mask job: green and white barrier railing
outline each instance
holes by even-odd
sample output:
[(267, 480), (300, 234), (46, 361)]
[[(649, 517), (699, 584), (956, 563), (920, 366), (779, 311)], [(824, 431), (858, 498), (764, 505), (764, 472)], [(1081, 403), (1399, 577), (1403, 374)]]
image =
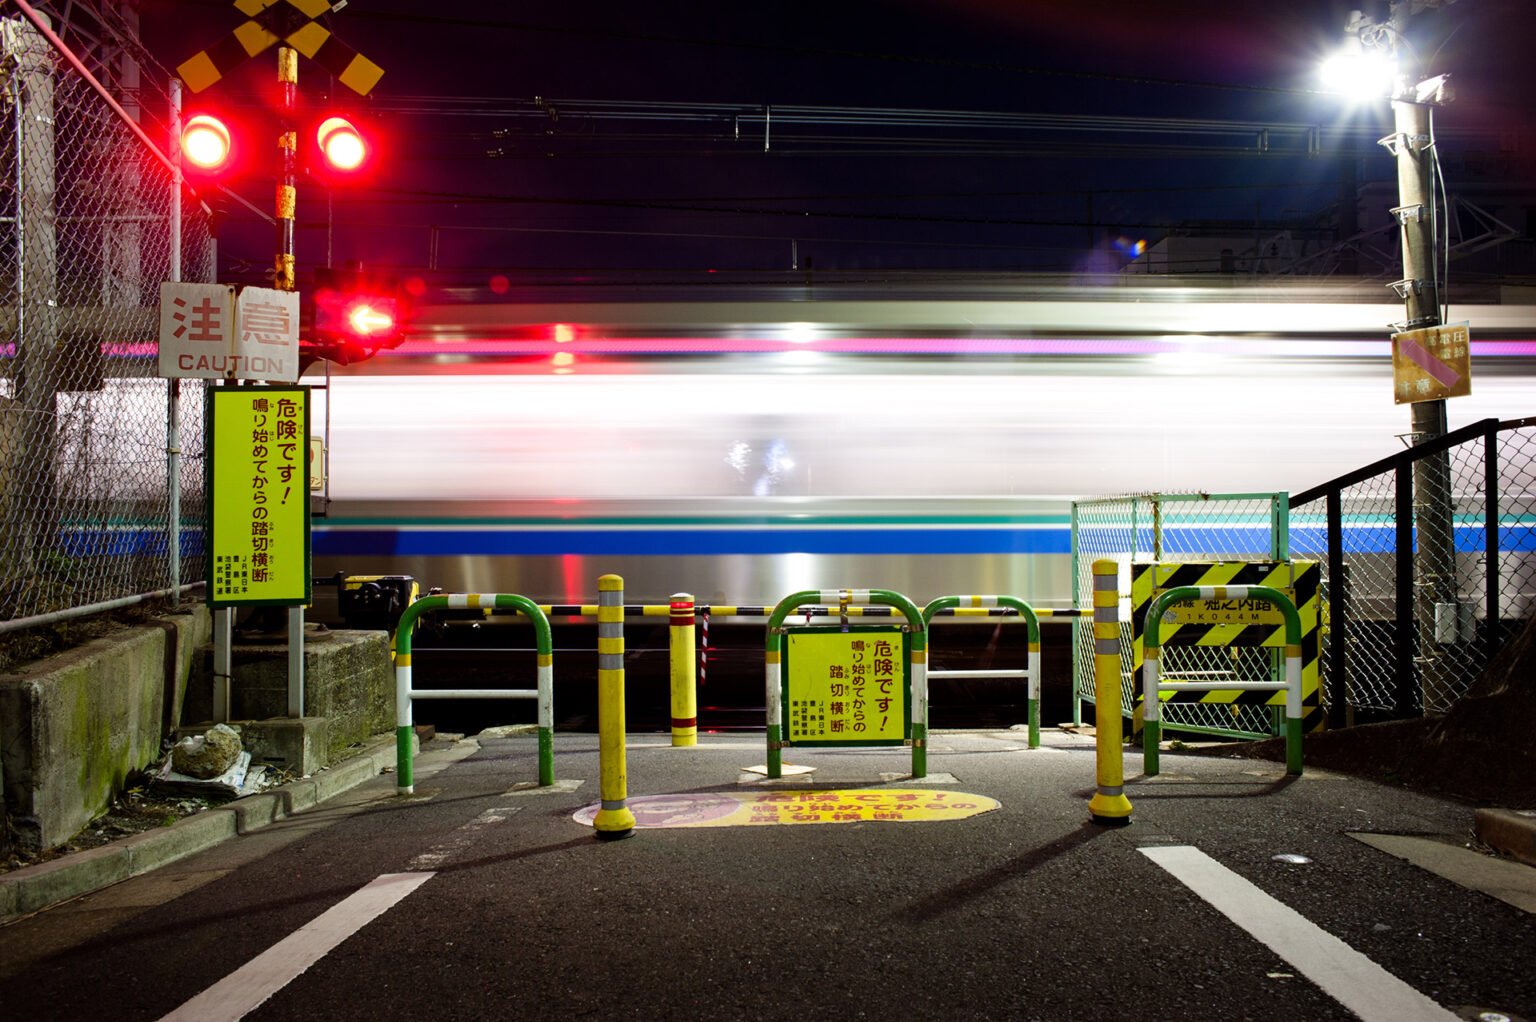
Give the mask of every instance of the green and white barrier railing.
[[(548, 619), (536, 603), (524, 596), (505, 594), (454, 594), (427, 596), (412, 603), (402, 615), (395, 634), (395, 661), (397, 736), (397, 785), (400, 795), (414, 792), (412, 741), (414, 699), (537, 699), (538, 785), (547, 786), (554, 784), (553, 755), (553, 689), (552, 636)], [(421, 615), (443, 609), (515, 610), (525, 615), (533, 622), (536, 634), (537, 680), (535, 689), (461, 689), (419, 690), (412, 687), (412, 633)]]
[(970, 609), (987, 608), (1002, 608), (1014, 610), (1026, 624), (1028, 633), (1028, 656), (1026, 669), (928, 670), (928, 680), (971, 678), (1022, 678), (1026, 680), (1027, 694), (1028, 745), (1032, 749), (1040, 746), (1040, 720), (1039, 705), (1041, 681), (1041, 641), (1038, 615), (1027, 603), (1011, 595), (966, 595), (941, 597), (930, 602), (922, 611), (924, 625), (930, 628), (935, 614), (958, 607), (957, 613)]
[[(1144, 636), (1144, 725), (1143, 729), (1144, 775), (1151, 776), (1158, 774), (1161, 733), (1160, 693), (1166, 691), (1204, 692), (1237, 690), (1286, 692), (1286, 753), (1287, 773), (1302, 775), (1302, 631), (1300, 617), (1294, 604), (1285, 594), (1270, 586), (1182, 586), (1167, 590), (1154, 599), (1146, 612)], [(1189, 600), (1255, 600), (1274, 606), (1283, 616), (1285, 639), (1285, 681), (1247, 681), (1237, 680), (1203, 681), (1164, 680), (1159, 677), (1162, 618), (1172, 605)]]
[[(840, 745), (909, 745), (912, 749), (912, 777), (926, 777), (927, 693), (927, 659), (925, 622), (916, 605), (902, 594), (880, 589), (804, 590), (786, 597), (776, 604), (767, 624), (765, 675), (767, 712), (767, 777), (778, 780), (782, 775), (782, 749), (793, 744)], [(907, 734), (873, 740), (825, 740), (822, 736), (796, 743), (793, 728), (786, 724), (784, 689), (791, 680), (783, 675), (784, 636), (789, 633), (834, 632), (838, 629), (786, 628), (785, 621), (796, 609), (818, 603), (836, 604), (844, 633), (849, 631), (846, 619), (857, 605), (879, 605), (893, 608), (906, 618), (903, 672), (907, 678), (906, 695), (908, 715), (903, 729)], [(900, 635), (901, 628), (883, 628), (884, 633)]]

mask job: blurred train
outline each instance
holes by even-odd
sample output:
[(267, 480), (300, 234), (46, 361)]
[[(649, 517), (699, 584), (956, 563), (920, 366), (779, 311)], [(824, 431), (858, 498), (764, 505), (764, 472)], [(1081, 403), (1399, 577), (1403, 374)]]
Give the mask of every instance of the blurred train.
[[(580, 283), (515, 294), (494, 286), (432, 296), (402, 347), (320, 379), (313, 421), (327, 448), (325, 515), (314, 522), (314, 574), (404, 574), (449, 592), (515, 592), (549, 603), (593, 603), (600, 574), (623, 575), (628, 602), (656, 602), (683, 591), (712, 604), (770, 604), (798, 589), (889, 587), (921, 603), (946, 594), (1009, 593), (1046, 607), (1072, 603), (1070, 510), (1073, 499), (1124, 493), (1298, 491), (1402, 449), (1410, 411), (1394, 403), (1389, 333), (1403, 309), (1381, 285), (1123, 278), (1105, 284), (995, 277), (981, 283), (928, 277), (871, 284), (849, 281), (712, 282), (708, 287)], [(1536, 413), (1536, 305), (1497, 289), (1450, 304), (1448, 321), (1471, 321), (1473, 393), (1449, 402), (1450, 425)]]

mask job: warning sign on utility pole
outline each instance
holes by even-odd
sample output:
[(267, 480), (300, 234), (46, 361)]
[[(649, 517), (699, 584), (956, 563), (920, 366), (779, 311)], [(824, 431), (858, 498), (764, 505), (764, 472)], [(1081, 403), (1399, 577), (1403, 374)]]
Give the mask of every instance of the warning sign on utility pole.
[(1395, 403), (1400, 404), (1436, 400), (1468, 395), (1470, 391), (1470, 350), (1469, 323), (1464, 322), (1405, 331), (1392, 335), (1392, 351)]

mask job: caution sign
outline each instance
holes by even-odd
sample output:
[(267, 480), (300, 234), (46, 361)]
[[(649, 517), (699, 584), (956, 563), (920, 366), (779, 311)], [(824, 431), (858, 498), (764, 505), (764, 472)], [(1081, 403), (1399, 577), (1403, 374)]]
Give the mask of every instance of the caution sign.
[[(1168, 589), (1186, 586), (1264, 586), (1281, 591), (1296, 607), (1301, 623), (1303, 730), (1321, 730), (1325, 723), (1321, 697), (1319, 625), (1322, 613), (1319, 564), (1315, 561), (1290, 561), (1150, 562), (1132, 564), (1132, 631), (1137, 700), (1141, 698), (1146, 613), (1153, 599)], [(1165, 652), (1161, 672), (1163, 679), (1179, 680), (1181, 671), (1170, 665), (1169, 648), (1195, 646), (1285, 649), (1284, 617), (1268, 603), (1217, 594), (1217, 599), (1184, 601), (1169, 607), (1159, 625), (1159, 641)], [(1165, 704), (1194, 702), (1228, 705), (1285, 705), (1285, 692), (1232, 690), (1165, 692), (1160, 698)]]
[(886, 626), (863, 626), (846, 629), (836, 626), (788, 629), (783, 672), (783, 733), (791, 745), (901, 745), (910, 737), (910, 637), (904, 629)]
[[(648, 795), (629, 799), (626, 804), (635, 817), (635, 829), (654, 829), (885, 822), (937, 822), (963, 819), (1001, 808), (997, 799), (963, 792), (884, 788), (841, 790), (799, 790), (764, 792), (713, 792)], [(600, 806), (593, 804), (576, 811), (572, 819), (590, 828)]]
[(1470, 394), (1470, 348), (1469, 323), (1464, 322), (1392, 334), (1392, 351), (1395, 403), (1400, 404), (1443, 399)]
[(248, 387), (215, 389), (208, 394), (206, 434), (208, 438), (207, 472), (208, 606), (217, 607), (244, 605), (305, 605), (311, 597), (310, 549), (311, 527), (307, 463), (309, 439), (309, 388)]

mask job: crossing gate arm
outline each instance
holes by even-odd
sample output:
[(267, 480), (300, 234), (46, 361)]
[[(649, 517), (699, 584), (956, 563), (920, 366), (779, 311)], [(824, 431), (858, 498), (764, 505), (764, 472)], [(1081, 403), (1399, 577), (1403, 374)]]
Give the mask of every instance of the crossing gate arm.
[[(1151, 777), (1159, 772), (1159, 752), (1161, 725), (1160, 692), (1228, 690), (1286, 691), (1286, 752), (1287, 772), (1296, 776), (1302, 773), (1302, 720), (1301, 621), (1295, 605), (1284, 593), (1270, 586), (1182, 586), (1169, 589), (1154, 598), (1146, 611), (1144, 630), (1144, 724), (1143, 731), (1144, 773)], [(1285, 639), (1285, 682), (1246, 682), (1238, 680), (1215, 682), (1159, 682), (1161, 618), (1172, 604), (1195, 599), (1214, 600), (1258, 600), (1275, 607), (1283, 616)]]
[(1041, 651), (1039, 618), (1035, 610), (1026, 602), (1016, 597), (1004, 595), (966, 595), (941, 597), (932, 601), (924, 608), (922, 615), (925, 626), (930, 626), (934, 616), (946, 611), (957, 614), (967, 610), (998, 608), (1015, 611), (1026, 624), (1028, 632), (1028, 657), (1026, 671), (957, 671), (929, 672), (929, 678), (990, 677), (1025, 677), (1027, 688), (1028, 746), (1031, 750), (1040, 746), (1039, 704), (1041, 681)]
[[(544, 786), (553, 785), (553, 691), (552, 634), (548, 618), (538, 605), (526, 597), (510, 594), (450, 594), (428, 596), (417, 600), (405, 609), (395, 633), (395, 664), (397, 736), (397, 790), (402, 796), (414, 792), (412, 747), (413, 715), (412, 704), (415, 699), (484, 698), (489, 699), (536, 699), (538, 704), (538, 784)], [(527, 616), (535, 627), (537, 658), (537, 689), (447, 690), (415, 690), (412, 686), (412, 635), (417, 622), (424, 614), (445, 609), (514, 610)]]

